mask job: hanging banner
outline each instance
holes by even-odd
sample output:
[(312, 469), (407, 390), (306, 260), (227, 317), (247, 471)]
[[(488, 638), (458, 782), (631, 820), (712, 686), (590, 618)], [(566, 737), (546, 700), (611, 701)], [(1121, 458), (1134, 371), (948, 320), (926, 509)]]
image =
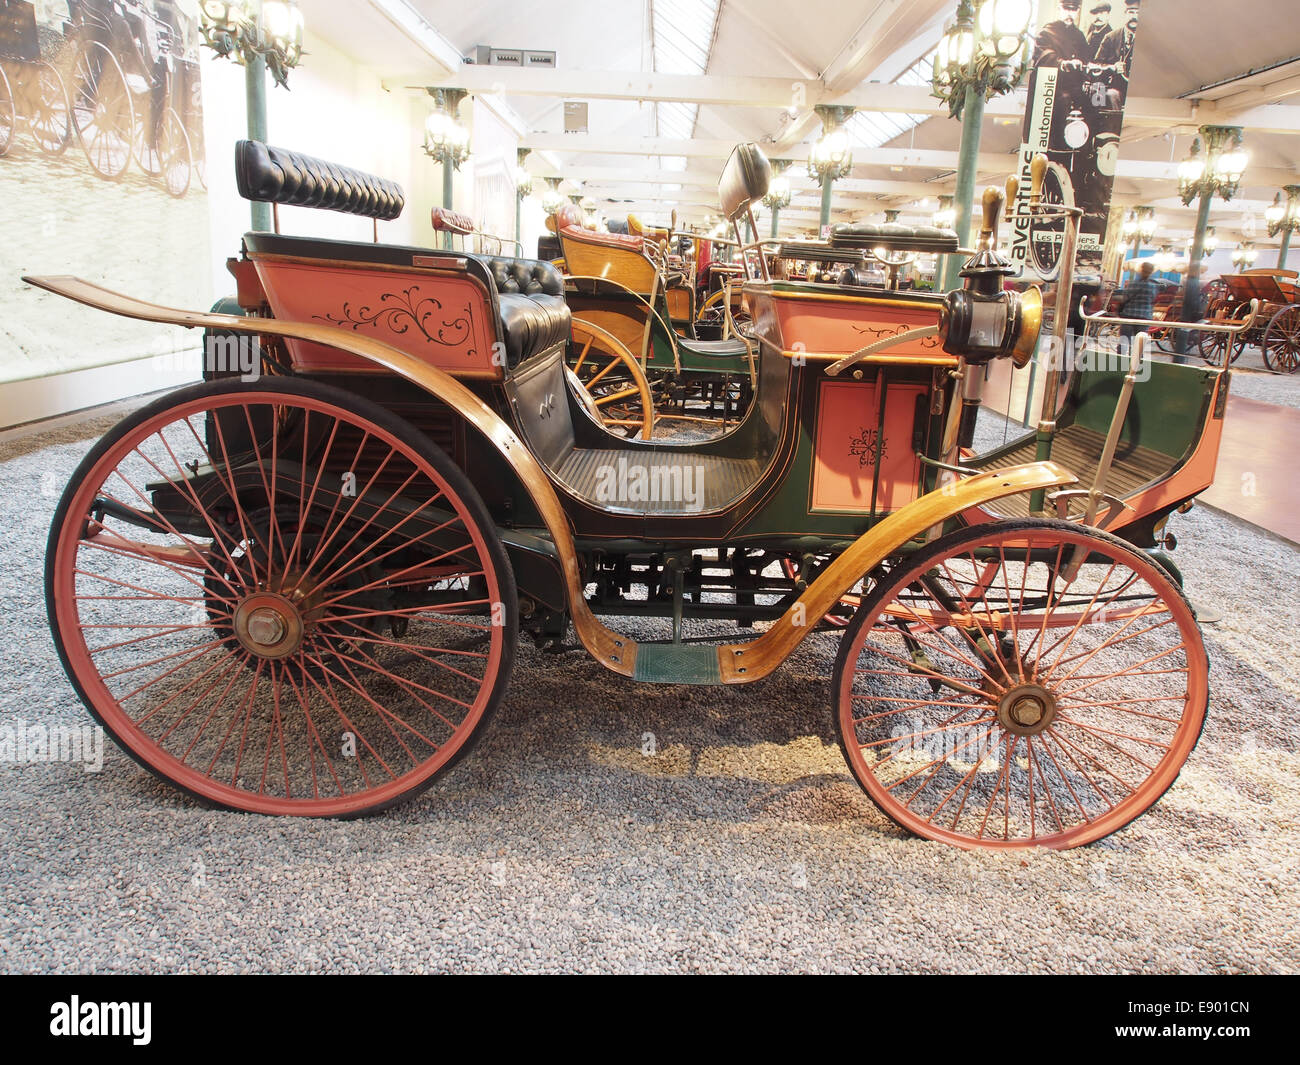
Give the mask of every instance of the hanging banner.
[(1021, 190), (1014, 209), (1012, 257), (1024, 267), (1023, 280), (1052, 281), (1059, 275), (1065, 220), (1032, 219), (1028, 213), (1031, 161), (1040, 152), (1050, 159), (1042, 196), (1045, 202), (1082, 208), (1076, 279), (1091, 280), (1101, 275), (1103, 251), (1141, 0), (1044, 0), (1042, 10), (1053, 17), (1043, 24), (1035, 37), (1020, 155)]

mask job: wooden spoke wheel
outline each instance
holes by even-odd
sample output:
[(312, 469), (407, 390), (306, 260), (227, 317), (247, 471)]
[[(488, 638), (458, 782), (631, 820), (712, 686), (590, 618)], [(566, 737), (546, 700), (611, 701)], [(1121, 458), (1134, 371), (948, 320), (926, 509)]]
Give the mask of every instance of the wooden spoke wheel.
[[(1198, 331), (1196, 335), (1198, 348), (1201, 356), (1209, 365), (1220, 367), (1225, 365), (1225, 354), (1228, 358), (1228, 365), (1236, 361), (1246, 348), (1245, 334), (1232, 335), (1218, 332)], [(1209, 308), (1208, 321), (1214, 324), (1230, 324), (1244, 319), (1250, 312), (1249, 304), (1245, 304), (1234, 307), (1224, 302), (1217, 302)]]
[(98, 442), (78, 468), (56, 511), (47, 554), (46, 589), (50, 625), (67, 674), (93, 715), (137, 761), (176, 786), (218, 805), (267, 814), (351, 816), (381, 808), (422, 790), (464, 753), (502, 696), (513, 660), (518, 629), (517, 597), (511, 568), (487, 512), (463, 473), (421, 433), (367, 400), (319, 383), (280, 378), (272, 382), (209, 382), (173, 392), (127, 418)]
[(161, 133), (154, 148), (149, 150), (158, 169), (157, 174), (169, 195), (175, 198), (182, 198), (189, 190), (193, 173), (192, 151), (189, 139), (179, 116), (175, 110), (169, 108), (166, 113)]
[(3, 69), (0, 69), (0, 157), (6, 155), (12, 146), (17, 122), (17, 113), (11, 85)]
[(1069, 847), (1092, 842), (1126, 825), (1156, 802), (1174, 780), (1200, 735), (1208, 699), (1208, 662), (1192, 608), (1168, 576), (1150, 557), (1113, 536), (1061, 521), (1023, 520), (963, 529), (906, 558), (879, 581), (843, 636), (833, 687), (839, 738), (854, 776), (884, 813), (914, 834), (964, 847)]
[(1300, 305), (1288, 305), (1275, 313), (1265, 331), (1261, 347), (1265, 364), (1271, 370), (1281, 373), (1294, 373), (1300, 366)]
[(73, 125), (90, 165), (100, 176), (112, 180), (121, 179), (131, 162), (137, 119), (134, 100), (125, 74), (110, 49), (96, 41), (83, 41), (77, 52), (70, 87)]
[(654, 432), (655, 408), (650, 384), (637, 359), (628, 348), (609, 332), (589, 322), (574, 317), (572, 324), (572, 339), (566, 355), (566, 364), (584, 393), (580, 399), (608, 431), (622, 436), (650, 439)]
[(17, 109), (39, 149), (46, 154), (60, 154), (72, 139), (71, 105), (63, 78), (54, 66), (46, 62), (25, 64), (14, 80)]

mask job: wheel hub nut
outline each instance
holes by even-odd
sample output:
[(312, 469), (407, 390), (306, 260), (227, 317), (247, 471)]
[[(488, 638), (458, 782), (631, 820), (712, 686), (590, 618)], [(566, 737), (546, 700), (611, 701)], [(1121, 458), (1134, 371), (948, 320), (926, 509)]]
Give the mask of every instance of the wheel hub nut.
[(279, 613), (270, 608), (264, 607), (255, 610), (250, 613), (247, 620), (247, 629), (249, 637), (253, 642), (265, 647), (275, 646), (283, 640), (286, 633), (286, 626)]
[(1028, 696), (1019, 699), (1014, 703), (1010, 711), (1011, 717), (1019, 724), (1026, 727), (1037, 725), (1043, 716), (1044, 707), (1038, 699)]

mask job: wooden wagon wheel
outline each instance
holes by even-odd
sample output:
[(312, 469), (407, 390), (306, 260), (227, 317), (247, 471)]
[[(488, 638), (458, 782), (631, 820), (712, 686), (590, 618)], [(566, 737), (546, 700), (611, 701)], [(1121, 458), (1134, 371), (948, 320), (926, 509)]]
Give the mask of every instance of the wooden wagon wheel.
[[(1198, 331), (1196, 340), (1200, 355), (1209, 365), (1220, 367), (1225, 365), (1225, 355), (1230, 349), (1229, 365), (1238, 359), (1246, 347), (1246, 338), (1244, 334), (1233, 335), (1214, 331)], [(1239, 321), (1250, 315), (1250, 304), (1239, 304), (1235, 306), (1225, 300), (1219, 300), (1207, 308), (1206, 322), (1214, 324), (1228, 324), (1233, 321)]]
[(16, 80), (17, 108), (39, 149), (46, 154), (56, 155), (62, 153), (72, 139), (71, 107), (65, 83), (59, 71), (50, 63), (42, 62), (37, 64), (26, 64)]
[(3, 69), (0, 67), (0, 157), (6, 155), (12, 146), (17, 120), (17, 113), (10, 83)]
[(81, 43), (75, 59), (71, 84), (73, 124), (91, 167), (104, 178), (117, 181), (124, 175), (131, 161), (137, 118), (132, 93), (125, 74), (110, 49), (99, 42), (88, 40)]
[(1300, 368), (1300, 303), (1281, 308), (1271, 319), (1264, 334), (1262, 345), (1263, 358), (1267, 367), (1275, 372), (1291, 374)]
[(97, 444), (77, 469), (56, 511), (47, 553), (46, 586), (50, 624), (67, 673), (92, 714), (137, 761), (175, 785), (214, 804), (266, 814), (348, 816), (379, 809), (424, 788), (461, 756), (500, 700), (513, 660), (518, 627), (516, 588), (509, 563), (485, 507), (459, 467), (409, 424), (362, 398), (316, 382), (279, 379), (273, 382), (210, 382), (175, 391), (127, 418)]
[(966, 847), (1070, 847), (1091, 842), (1121, 828), (1150, 807), (1173, 782), (1200, 735), (1208, 699), (1208, 661), (1191, 606), (1161, 567), (1119, 538), (1070, 523), (1032, 519), (977, 526), (951, 534), (900, 563), (879, 581), (843, 636), (833, 687), (839, 739), (855, 777), (885, 814), (917, 835)]
[(193, 172), (193, 156), (190, 141), (180, 117), (174, 109), (169, 108), (164, 123), (165, 132), (160, 138), (157, 150), (161, 169), (160, 176), (164, 186), (169, 195), (175, 198), (182, 198), (190, 188)]
[(628, 437), (652, 438), (655, 422), (655, 409), (652, 391), (647, 376), (632, 352), (613, 335), (599, 326), (575, 317), (572, 321), (572, 340), (567, 349), (566, 364), (585, 394), (584, 404), (589, 411), (595, 410), (600, 421), (609, 431)]

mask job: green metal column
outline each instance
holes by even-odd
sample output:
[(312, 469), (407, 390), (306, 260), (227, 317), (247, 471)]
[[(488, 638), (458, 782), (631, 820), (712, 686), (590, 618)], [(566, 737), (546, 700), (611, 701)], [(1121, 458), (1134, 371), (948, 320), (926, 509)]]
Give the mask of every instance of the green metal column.
[[(450, 160), (444, 160), (442, 164), (443, 172), (443, 206), (450, 211), (453, 207), (453, 193), (454, 167)], [(443, 247), (449, 251), (453, 248), (451, 231), (443, 231)]]
[(821, 206), (820, 212), (819, 233), (830, 221), (833, 186), (833, 180), (827, 177), (822, 183)]
[[(962, 130), (954, 205), (956, 215), (955, 228), (963, 247), (970, 247), (972, 214), (985, 103), (983, 95), (974, 87), (967, 87), (962, 116)], [(961, 281), (959, 274), (964, 262), (960, 255), (948, 255), (946, 259), (941, 290), (945, 292), (960, 286)]]
[(774, 240), (778, 238), (778, 229), (780, 208), (774, 206), (771, 210), (771, 218), (770, 237)]
[(1291, 228), (1285, 228), (1282, 233), (1278, 264), (1278, 268), (1283, 269), (1287, 268), (1287, 262), (1292, 233)]
[[(1197, 322), (1202, 316), (1203, 310), (1202, 306), (1200, 278), (1204, 245), (1213, 198), (1213, 194), (1202, 193), (1199, 200), (1197, 219), (1191, 248), (1189, 252), (1189, 263), (1183, 303), (1183, 321)], [(1186, 363), (1185, 355), (1188, 345), (1188, 333), (1184, 330), (1173, 330), (1174, 362)]]
[(520, 242), (522, 248), (522, 205), (523, 199), (516, 192), (516, 240)]
[[(267, 73), (265, 61), (261, 54), (247, 62), (245, 67), (247, 126), (249, 139), (265, 142), (268, 138), (267, 101)], [(273, 227), (272, 209), (269, 203), (253, 201), (251, 205), (251, 227), (253, 231), (271, 231)]]

